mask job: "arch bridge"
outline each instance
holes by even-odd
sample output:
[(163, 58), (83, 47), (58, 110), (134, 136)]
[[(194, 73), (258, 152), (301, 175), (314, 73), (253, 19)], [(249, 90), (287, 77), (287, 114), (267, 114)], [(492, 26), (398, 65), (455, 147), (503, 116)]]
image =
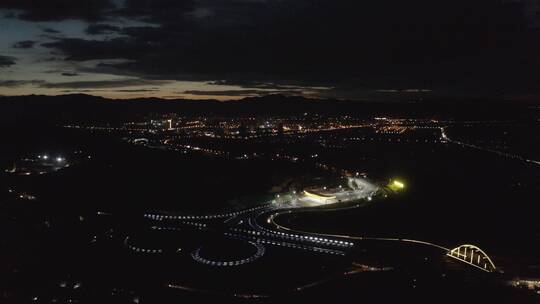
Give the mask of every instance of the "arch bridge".
[(476, 246), (468, 244), (465, 244), (448, 251), (447, 256), (451, 257), (465, 263), (480, 269), (486, 272), (495, 272), (497, 269), (495, 265), (488, 255), (482, 250)]

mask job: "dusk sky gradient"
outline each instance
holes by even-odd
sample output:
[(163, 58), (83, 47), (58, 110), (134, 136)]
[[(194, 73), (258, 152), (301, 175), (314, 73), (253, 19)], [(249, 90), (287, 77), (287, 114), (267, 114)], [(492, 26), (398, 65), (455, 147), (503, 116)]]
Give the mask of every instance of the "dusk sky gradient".
[(83, 93), (114, 98), (154, 97), (227, 100), (276, 93), (309, 97), (366, 100), (409, 94), (444, 97), (534, 99), (540, 96), (540, 14), (540, 0), (475, 0), (435, 1), (420, 0), (402, 1), (294, 0), (85, 0), (0, 0), (0, 95), (55, 94)]

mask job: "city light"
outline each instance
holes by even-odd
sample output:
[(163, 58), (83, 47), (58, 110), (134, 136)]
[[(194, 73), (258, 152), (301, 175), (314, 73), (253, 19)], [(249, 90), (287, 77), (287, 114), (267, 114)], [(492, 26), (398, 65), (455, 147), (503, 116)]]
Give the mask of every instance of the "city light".
[(397, 187), (398, 188), (403, 189), (405, 186), (402, 182), (395, 180), (394, 179), (393, 185)]
[(387, 186), (390, 190), (395, 191), (399, 191), (404, 189), (405, 188), (405, 184), (402, 182), (398, 180), (391, 180), (391, 181)]

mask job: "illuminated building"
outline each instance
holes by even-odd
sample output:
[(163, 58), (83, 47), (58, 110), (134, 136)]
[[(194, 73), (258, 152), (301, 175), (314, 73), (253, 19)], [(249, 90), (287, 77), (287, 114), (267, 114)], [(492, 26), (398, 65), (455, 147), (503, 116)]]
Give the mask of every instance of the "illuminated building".
[(335, 202), (336, 196), (325, 193), (322, 193), (314, 189), (309, 191), (305, 190), (303, 192), (304, 198), (315, 202), (321, 204), (327, 204)]

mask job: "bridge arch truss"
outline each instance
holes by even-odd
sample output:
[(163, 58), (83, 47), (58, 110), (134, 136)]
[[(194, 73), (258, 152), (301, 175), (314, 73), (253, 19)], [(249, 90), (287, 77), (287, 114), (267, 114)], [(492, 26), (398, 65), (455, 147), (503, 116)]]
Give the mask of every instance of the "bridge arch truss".
[(469, 244), (465, 244), (448, 251), (447, 256), (451, 257), (465, 263), (480, 269), (486, 272), (493, 272), (497, 270), (497, 268), (491, 259), (483, 250), (478, 247), (474, 245)]

